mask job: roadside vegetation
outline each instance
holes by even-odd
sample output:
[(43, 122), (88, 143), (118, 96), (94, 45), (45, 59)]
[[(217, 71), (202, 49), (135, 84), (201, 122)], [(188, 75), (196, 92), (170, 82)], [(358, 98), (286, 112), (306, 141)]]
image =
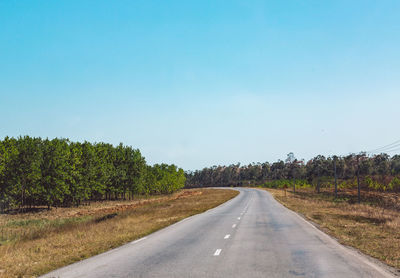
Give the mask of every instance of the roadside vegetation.
[(93, 202), (88, 206), (65, 208), (60, 208), (35, 212), (20, 213), (15, 215), (9, 214), (0, 215), (0, 226), (2, 234), (11, 234), (15, 236), (2, 241), (0, 247), (0, 277), (35, 277), (68, 264), (90, 257), (144, 236), (192, 215), (197, 214), (221, 204), (237, 195), (238, 191), (218, 189), (191, 189), (176, 192), (172, 194), (148, 197), (140, 196), (130, 201), (129, 200)]
[(247, 165), (234, 164), (227, 166), (215, 166), (195, 171), (186, 172), (186, 187), (231, 186), (257, 186), (261, 184), (265, 187), (280, 188), (285, 186), (290, 187), (307, 186), (318, 190), (326, 187), (333, 188), (335, 184), (335, 175), (336, 177), (336, 183), (339, 189), (350, 188), (357, 188), (360, 184), (360, 189), (384, 192), (395, 192), (400, 193), (400, 155), (395, 155), (391, 157), (384, 153), (367, 157), (366, 153), (354, 154), (342, 157), (335, 156), (329, 157), (319, 155), (308, 161), (297, 160), (291, 152), (285, 161), (280, 160), (273, 163), (266, 162), (262, 163), (254, 163)]
[(157, 164), (153, 166), (147, 165), (145, 159), (138, 150), (131, 147), (122, 145), (114, 146), (106, 143), (72, 142), (67, 139), (57, 139), (50, 140), (26, 136), (15, 139), (7, 137), (0, 142), (0, 212), (25, 211), (43, 208), (78, 206), (92, 201), (105, 200), (131, 199), (135, 195), (169, 194), (183, 187), (185, 182), (184, 171), (175, 165)]
[(342, 189), (336, 199), (332, 188), (325, 188), (321, 190), (319, 195), (313, 188), (307, 187), (299, 187), (294, 194), (292, 190), (270, 188), (266, 189), (280, 202), (288, 208), (301, 214), (306, 218), (317, 224), (322, 230), (336, 238), (343, 244), (354, 247), (369, 255), (378, 259), (385, 263), (394, 267), (400, 270), (400, 202), (399, 195), (395, 193), (372, 191), (363, 191), (364, 201), (360, 204), (356, 203), (357, 197), (357, 191), (354, 189)]
[(211, 207), (228, 198), (232, 192), (224, 191), (214, 200), (210, 200), (211, 191), (179, 191), (184, 187), (185, 181), (184, 171), (174, 165), (162, 164), (148, 165), (139, 150), (122, 144), (115, 146), (105, 143), (73, 142), (67, 139), (45, 139), (26, 136), (17, 138), (7, 137), (0, 141), (0, 277), (31, 277), (64, 265), (99, 253), (159, 229), (190, 215)]

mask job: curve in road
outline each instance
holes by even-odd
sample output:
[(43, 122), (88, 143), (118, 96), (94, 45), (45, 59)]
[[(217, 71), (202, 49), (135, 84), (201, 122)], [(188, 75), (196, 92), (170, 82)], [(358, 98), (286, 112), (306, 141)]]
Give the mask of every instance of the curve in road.
[(281, 205), (266, 191), (254, 189), (238, 188), (240, 195), (218, 207), (201, 214), (188, 218), (148, 236), (107, 252), (51, 272), (41, 277), (85, 277), (89, 278), (110, 277), (393, 277), (390, 272), (357, 252), (344, 247), (293, 212)]

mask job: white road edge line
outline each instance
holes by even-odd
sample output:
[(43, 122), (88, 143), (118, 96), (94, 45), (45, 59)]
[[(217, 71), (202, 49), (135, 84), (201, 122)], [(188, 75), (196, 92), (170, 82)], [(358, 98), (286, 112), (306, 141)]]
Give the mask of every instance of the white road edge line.
[(394, 277), (393, 273), (379, 266), (372, 262), (366, 257), (356, 251), (354, 251), (339, 243), (339, 242), (323, 232), (315, 226), (309, 222), (299, 214), (287, 208), (283, 205), (274, 199), (275, 202), (279, 205), (284, 208), (290, 213), (294, 215), (299, 219), (304, 222), (312, 228), (320, 235), (327, 241), (336, 246), (337, 246), (349, 255), (356, 258), (361, 261), (373, 268), (379, 272), (385, 277)]
[(226, 234), (228, 235), (225, 235), (224, 239), (229, 239), (230, 235), (231, 234)]
[(234, 224), (233, 223), (232, 228), (235, 228), (236, 226), (236, 224)]
[(130, 244), (134, 244), (141, 241), (146, 239), (148, 237), (145, 237), (141, 238), (130, 243)]
[(214, 254), (214, 256), (219, 256), (222, 250), (221, 249), (217, 249)]

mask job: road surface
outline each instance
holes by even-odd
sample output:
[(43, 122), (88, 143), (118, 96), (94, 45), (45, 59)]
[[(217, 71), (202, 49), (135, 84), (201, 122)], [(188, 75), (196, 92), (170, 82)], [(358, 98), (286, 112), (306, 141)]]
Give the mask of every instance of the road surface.
[(99, 255), (57, 270), (42, 277), (88, 277), (92, 278), (129, 277), (321, 277), (393, 277), (387, 270), (354, 251), (342, 246), (299, 216), (281, 205), (266, 191), (254, 189), (239, 188), (240, 193), (237, 197), (218, 207), (201, 214), (191, 217), (141, 239)]

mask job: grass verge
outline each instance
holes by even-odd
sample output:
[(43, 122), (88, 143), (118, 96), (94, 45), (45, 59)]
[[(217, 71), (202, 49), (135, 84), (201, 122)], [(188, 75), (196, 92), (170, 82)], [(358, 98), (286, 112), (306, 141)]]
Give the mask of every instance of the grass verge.
[(200, 213), (217, 206), (236, 196), (238, 192), (233, 190), (213, 189), (193, 189), (181, 191), (172, 195), (153, 198), (145, 200), (139, 200), (123, 202), (107, 202), (103, 204), (94, 204), (90, 207), (53, 210), (42, 214), (0, 215), (0, 226), (8, 231), (13, 230), (17, 236), (1, 243), (0, 250), (0, 277), (35, 277), (55, 269), (106, 251), (170, 225), (192, 215)]
[(298, 189), (296, 193), (288, 191), (286, 193), (281, 189), (266, 189), (280, 202), (288, 208), (301, 214), (306, 218), (317, 224), (325, 232), (338, 239), (340, 243), (354, 247), (371, 256), (393, 267), (400, 269), (400, 212), (398, 209), (398, 198), (393, 198), (393, 196), (383, 196), (386, 194), (382, 192), (380, 198), (389, 199), (393, 200), (392, 204), (385, 202), (369, 202), (358, 204), (351, 201), (356, 193), (352, 191), (342, 193), (340, 198), (335, 199), (332, 193), (327, 190), (318, 194), (313, 189)]

